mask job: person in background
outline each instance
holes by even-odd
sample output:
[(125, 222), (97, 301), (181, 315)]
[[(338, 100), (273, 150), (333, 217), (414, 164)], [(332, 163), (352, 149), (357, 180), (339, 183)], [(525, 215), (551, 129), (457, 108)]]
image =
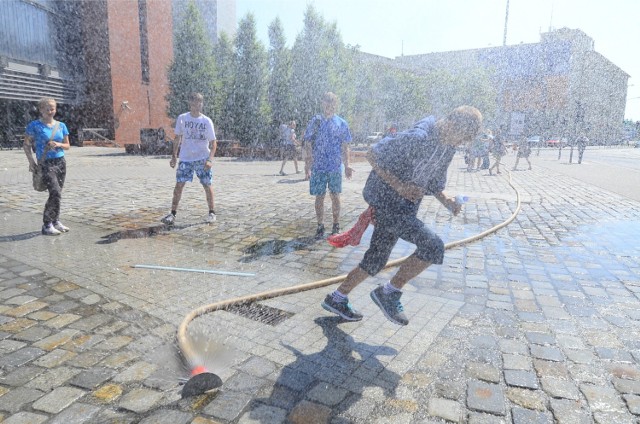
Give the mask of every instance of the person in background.
[(281, 126), (281, 146), (283, 159), (279, 175), (285, 176), (284, 167), (288, 159), (293, 161), (296, 175), (300, 173), (298, 166), (297, 155), (297, 148), (299, 144), (297, 140), (295, 131), (296, 127), (296, 121), (290, 121), (289, 125), (283, 124)]
[(315, 209), (317, 220), (316, 238), (322, 238), (325, 232), (324, 223), (324, 199), (328, 188), (332, 204), (332, 212), (333, 222), (331, 234), (340, 233), (340, 194), (342, 190), (342, 165), (344, 165), (345, 176), (350, 179), (354, 170), (350, 167), (350, 155), (349, 144), (352, 139), (348, 125), (345, 120), (337, 115), (338, 99), (334, 93), (328, 92), (321, 97), (321, 104), (324, 114), (314, 116), (308, 123), (304, 136), (305, 145), (307, 150), (305, 172), (310, 181), (310, 194), (315, 197)]
[(379, 286), (370, 293), (372, 299), (390, 321), (399, 325), (408, 325), (408, 319), (404, 313), (400, 299), (404, 285), (432, 264), (442, 264), (444, 256), (444, 244), (440, 237), (427, 227), (416, 217), (424, 195), (432, 195), (456, 216), (463, 206), (444, 193), (448, 168), (459, 146), (469, 144), (480, 132), (482, 124), (482, 114), (473, 106), (460, 106), (445, 117), (440, 119), (430, 116), (416, 123), (412, 129), (385, 138), (372, 147), (367, 156), (372, 168), (363, 191), (363, 197), (372, 210), (369, 215), (375, 224), (369, 248), (358, 266), (351, 271), (337, 289), (327, 295), (321, 305), (324, 309), (350, 321), (359, 321), (364, 317), (349, 303), (348, 294), (369, 276), (374, 276), (385, 266), (394, 246), (400, 238), (416, 245), (414, 253), (404, 261), (390, 281)]
[(529, 158), (531, 151), (531, 147), (529, 143), (526, 138), (522, 138), (518, 145), (517, 157), (513, 168), (514, 172), (517, 168), (520, 158), (524, 158), (527, 162), (530, 170), (532, 169), (531, 162)]
[(468, 146), (471, 158), (471, 166), (467, 168), (469, 172), (474, 171), (479, 171), (482, 167), (483, 159), (485, 155), (485, 151), (487, 147), (486, 144), (487, 141), (486, 134), (482, 134), (477, 136), (470, 146)]
[(483, 144), (482, 151), (482, 161), (481, 166), (477, 169), (490, 169), (490, 159), (491, 147), (493, 143), (493, 135), (491, 130), (487, 129), (482, 137)]
[(492, 141), (491, 146), (491, 152), (495, 160), (493, 165), (489, 169), (489, 175), (493, 175), (491, 170), (496, 169), (496, 174), (501, 174), (500, 167), (501, 159), (507, 152), (502, 135), (502, 131), (498, 130), (495, 135)]
[(589, 140), (588, 140), (587, 136), (583, 134), (576, 140), (576, 144), (578, 149), (578, 164), (581, 164), (584, 152), (586, 148), (586, 146)]
[(387, 130), (384, 135), (384, 137), (391, 136), (395, 136), (398, 130), (398, 128), (397, 124), (393, 123), (395, 124), (391, 124)]
[[(42, 235), (55, 236), (70, 230), (60, 222), (61, 198), (66, 176), (66, 163), (64, 150), (70, 149), (69, 132), (65, 124), (54, 120), (57, 109), (56, 101), (52, 98), (41, 98), (38, 103), (40, 118), (29, 123), (26, 128), (23, 148), (29, 162), (29, 171), (35, 172), (37, 165), (42, 164), (43, 176), (49, 195), (44, 209)], [(36, 160), (34, 160), (32, 149), (32, 143), (35, 143)]]
[(180, 115), (177, 119), (175, 129), (176, 139), (174, 140), (172, 156), (170, 163), (171, 168), (175, 168), (177, 160), (178, 150), (180, 150), (178, 168), (176, 172), (176, 182), (173, 193), (171, 212), (160, 220), (167, 225), (173, 225), (175, 221), (178, 207), (184, 187), (187, 181), (192, 182), (194, 172), (203, 186), (209, 211), (205, 219), (209, 223), (216, 222), (216, 215), (214, 209), (213, 173), (212, 169), (213, 161), (217, 147), (217, 142), (213, 123), (211, 119), (202, 113), (204, 102), (202, 93), (191, 93), (188, 98), (190, 111)]

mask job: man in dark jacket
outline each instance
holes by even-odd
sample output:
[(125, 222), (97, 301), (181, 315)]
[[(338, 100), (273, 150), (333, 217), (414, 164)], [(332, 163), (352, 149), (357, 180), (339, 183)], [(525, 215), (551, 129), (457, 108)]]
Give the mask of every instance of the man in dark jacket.
[(367, 157), (373, 168), (363, 190), (364, 198), (374, 211), (375, 226), (369, 248), (359, 266), (352, 270), (339, 288), (325, 297), (322, 307), (346, 320), (359, 321), (363, 316), (351, 306), (347, 296), (355, 287), (369, 276), (374, 276), (384, 267), (396, 243), (400, 238), (416, 245), (416, 251), (404, 262), (391, 280), (371, 292), (371, 298), (378, 305), (389, 320), (400, 325), (407, 325), (408, 321), (400, 301), (403, 286), (432, 264), (442, 264), (444, 255), (444, 242), (416, 217), (422, 198), (426, 195), (432, 195), (456, 215), (461, 209), (461, 205), (444, 194), (447, 170), (458, 146), (470, 143), (480, 131), (482, 124), (482, 115), (475, 107), (462, 106), (455, 109), (445, 118), (437, 120), (432, 116), (419, 121), (412, 129), (398, 133), (393, 137), (386, 137), (374, 146)]
[(588, 138), (583, 134), (576, 140), (576, 144), (578, 149), (578, 164), (581, 164), (584, 152), (586, 148), (586, 146), (588, 142)]

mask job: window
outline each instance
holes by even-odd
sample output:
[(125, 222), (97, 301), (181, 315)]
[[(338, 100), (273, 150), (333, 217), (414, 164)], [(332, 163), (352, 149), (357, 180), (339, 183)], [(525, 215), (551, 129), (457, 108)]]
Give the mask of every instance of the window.
[(149, 62), (148, 40), (147, 23), (147, 0), (138, 0), (139, 18), (140, 49), (141, 57), (141, 72), (142, 82), (147, 84), (150, 83)]

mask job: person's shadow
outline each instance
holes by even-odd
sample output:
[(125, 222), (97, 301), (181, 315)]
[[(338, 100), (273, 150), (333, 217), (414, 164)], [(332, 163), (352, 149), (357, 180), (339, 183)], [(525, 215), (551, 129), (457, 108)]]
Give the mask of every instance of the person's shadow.
[[(265, 421), (264, 415), (259, 413), (259, 408), (264, 405), (286, 409), (288, 414), (304, 401), (319, 404), (331, 409), (331, 414), (327, 421), (347, 410), (362, 397), (362, 393), (365, 387), (381, 387), (385, 397), (394, 397), (400, 378), (398, 374), (387, 370), (377, 357), (381, 355), (386, 356), (397, 355), (397, 350), (384, 346), (377, 346), (355, 341), (352, 337), (339, 328), (338, 324), (346, 322), (338, 317), (319, 317), (314, 320), (322, 329), (327, 339), (326, 345), (322, 351), (307, 355), (292, 346), (281, 344), (296, 355), (296, 360), (283, 368), (268, 398), (257, 398), (252, 402), (250, 416), (259, 422), (273, 424), (271, 421)], [(304, 417), (305, 412), (313, 414), (313, 408), (307, 409), (301, 407), (296, 412), (297, 417), (296, 422), (318, 422), (318, 416)]]
[(38, 236), (42, 233), (39, 231), (35, 231), (37, 232), (32, 232), (14, 235), (4, 236), (0, 236), (0, 243), (8, 242), (21, 241), (30, 239)]

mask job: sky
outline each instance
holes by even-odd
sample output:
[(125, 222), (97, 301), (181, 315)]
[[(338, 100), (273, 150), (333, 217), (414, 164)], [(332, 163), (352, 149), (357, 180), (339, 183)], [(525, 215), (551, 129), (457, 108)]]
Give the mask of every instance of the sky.
[[(281, 20), (289, 47), (303, 27), (303, 16), (308, 4), (313, 4), (317, 12), (328, 22), (336, 22), (345, 44), (359, 45), (361, 51), (392, 58), (396, 56), (497, 46), (503, 45), (507, 0), (236, 0), (236, 12), (238, 20), (250, 12), (255, 16), (259, 39), (268, 47), (268, 26), (277, 16)], [(595, 50), (630, 75), (625, 118), (640, 121), (640, 56), (637, 45), (640, 40), (640, 0), (509, 0), (507, 35), (507, 45), (539, 42), (541, 32), (564, 27), (581, 30), (594, 40)]]

